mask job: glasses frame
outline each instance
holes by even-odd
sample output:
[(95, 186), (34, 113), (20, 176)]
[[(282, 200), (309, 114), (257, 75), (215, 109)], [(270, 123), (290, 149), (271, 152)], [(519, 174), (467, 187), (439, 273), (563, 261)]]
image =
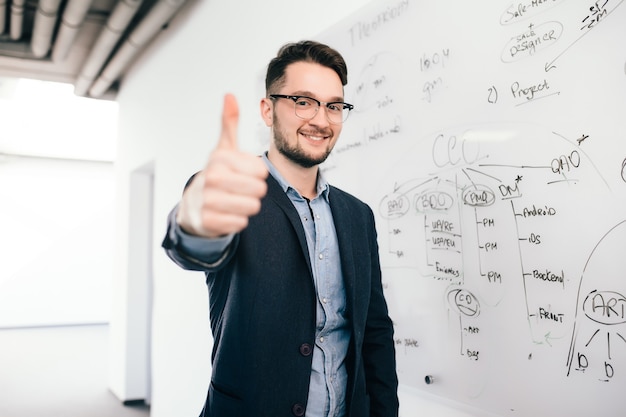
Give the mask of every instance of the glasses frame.
[[(275, 100), (280, 98), (293, 100), (294, 104), (294, 111), (297, 117), (303, 120), (310, 120), (314, 118), (317, 114), (322, 104), (326, 107), (326, 117), (328, 121), (333, 124), (341, 124), (345, 122), (349, 117), (350, 111), (354, 109), (354, 105), (342, 101), (324, 102), (308, 96), (297, 95), (270, 94), (268, 98)], [(297, 101), (300, 99), (307, 99), (317, 103), (317, 107), (315, 108), (315, 112), (312, 116), (307, 118), (299, 115), (297, 111)], [(329, 116), (329, 105), (342, 105), (343, 110), (347, 110), (346, 115), (340, 122), (332, 121)]]

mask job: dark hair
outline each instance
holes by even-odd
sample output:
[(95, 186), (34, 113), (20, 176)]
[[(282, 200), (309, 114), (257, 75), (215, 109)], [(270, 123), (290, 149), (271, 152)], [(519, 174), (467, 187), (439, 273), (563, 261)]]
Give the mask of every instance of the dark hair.
[(341, 54), (327, 45), (313, 41), (303, 41), (295, 43), (289, 43), (281, 47), (278, 52), (276, 57), (271, 60), (268, 66), (265, 81), (266, 93), (270, 94), (270, 89), (281, 85), (285, 80), (285, 71), (288, 65), (302, 61), (316, 63), (329, 68), (335, 71), (339, 77), (344, 87), (347, 83), (347, 66)]

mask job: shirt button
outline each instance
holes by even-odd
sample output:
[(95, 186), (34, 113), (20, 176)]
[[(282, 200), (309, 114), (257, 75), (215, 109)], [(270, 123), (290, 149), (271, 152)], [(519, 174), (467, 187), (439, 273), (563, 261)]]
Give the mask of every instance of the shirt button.
[(318, 339), (321, 340), (319, 341), (323, 343), (324, 341), (324, 337), (322, 336)]
[(304, 356), (309, 356), (312, 352), (312, 348), (310, 344), (306, 343), (305, 343), (301, 345), (299, 349), (300, 353)]
[(299, 417), (304, 416), (305, 411), (305, 407), (301, 404), (297, 403), (292, 406), (292, 412), (295, 416)]
[(322, 259), (323, 261), (324, 255), (320, 253), (318, 256), (321, 261)]
[(328, 301), (327, 298), (323, 298), (322, 301), (325, 305)]

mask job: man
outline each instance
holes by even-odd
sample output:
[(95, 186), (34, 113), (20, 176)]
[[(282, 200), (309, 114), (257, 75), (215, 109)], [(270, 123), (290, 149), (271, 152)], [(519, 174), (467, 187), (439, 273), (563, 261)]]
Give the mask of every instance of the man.
[(174, 261), (186, 269), (205, 271), (209, 294), (210, 321), (214, 340), (211, 381), (202, 417), (272, 417), (295, 416), (318, 417), (394, 417), (398, 415), (397, 383), (393, 330), (383, 293), (373, 214), (369, 207), (349, 194), (329, 185), (317, 169), (334, 147), (351, 106), (343, 101), (343, 88), (347, 82), (347, 68), (340, 54), (326, 45), (311, 41), (284, 45), (268, 66), (266, 80), (266, 97), (260, 101), (261, 116), (273, 133), (268, 152), (260, 157), (240, 152), (237, 147), (238, 108), (233, 95), (224, 98), (221, 137), (205, 168), (190, 180), (179, 205), (172, 212), (163, 246)]

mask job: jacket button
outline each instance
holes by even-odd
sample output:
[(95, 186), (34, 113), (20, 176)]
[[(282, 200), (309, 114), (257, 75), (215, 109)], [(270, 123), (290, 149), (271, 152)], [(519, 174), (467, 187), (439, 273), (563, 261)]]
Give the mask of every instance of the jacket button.
[(305, 407), (301, 404), (297, 403), (292, 406), (292, 412), (295, 416), (299, 417), (304, 416), (305, 411)]
[(308, 356), (311, 355), (312, 351), (312, 348), (310, 344), (306, 343), (305, 343), (301, 345), (299, 349), (300, 353), (304, 356)]

